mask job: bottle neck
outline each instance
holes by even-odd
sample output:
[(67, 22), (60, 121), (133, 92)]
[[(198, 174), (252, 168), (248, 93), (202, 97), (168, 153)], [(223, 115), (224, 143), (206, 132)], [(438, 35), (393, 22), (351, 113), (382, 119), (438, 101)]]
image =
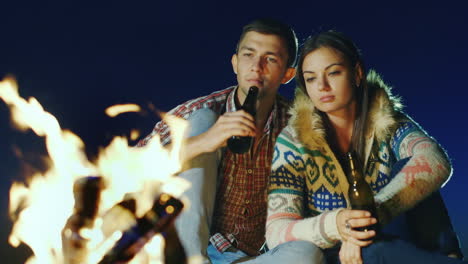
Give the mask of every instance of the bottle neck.
[(244, 102), (242, 106), (242, 109), (248, 112), (252, 115), (255, 116), (256, 110), (256, 104), (258, 92), (258, 88), (254, 86), (253, 86), (249, 88), (249, 91)]
[(347, 171), (349, 172), (348, 175), (348, 180), (351, 182), (356, 182), (364, 179), (363, 172), (361, 169), (360, 163), (359, 162), (355, 156), (350, 153), (347, 153), (348, 162), (347, 165), (348, 166)]

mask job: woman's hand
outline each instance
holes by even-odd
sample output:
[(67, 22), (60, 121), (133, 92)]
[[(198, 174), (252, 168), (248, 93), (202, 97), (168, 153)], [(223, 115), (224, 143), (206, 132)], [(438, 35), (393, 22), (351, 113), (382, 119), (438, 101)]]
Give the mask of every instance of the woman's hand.
[(358, 231), (354, 228), (364, 227), (372, 225), (377, 223), (377, 220), (370, 215), (369, 211), (344, 209), (339, 212), (337, 216), (337, 227), (340, 234), (343, 242), (353, 243), (357, 246), (362, 247), (368, 246), (372, 243), (372, 239), (376, 234), (376, 232), (372, 230), (368, 231)]
[(361, 255), (361, 247), (353, 243), (349, 242), (343, 241), (339, 253), (340, 262), (343, 264), (361, 264), (363, 263)]

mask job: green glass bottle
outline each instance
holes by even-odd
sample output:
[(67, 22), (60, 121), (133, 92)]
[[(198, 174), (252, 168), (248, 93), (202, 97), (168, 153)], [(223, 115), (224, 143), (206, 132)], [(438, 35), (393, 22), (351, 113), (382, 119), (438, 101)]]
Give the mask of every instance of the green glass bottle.
[(90, 176), (86, 177), (80, 178), (74, 182), (73, 191), (75, 201), (73, 213), (68, 219), (61, 233), (62, 241), (62, 250), (65, 263), (74, 264), (82, 263), (87, 258), (88, 254), (87, 246), (90, 239), (82, 236), (80, 230), (87, 228), (92, 228), (98, 212), (101, 193), (105, 186), (104, 181), (101, 177)]
[[(373, 192), (369, 184), (365, 181), (363, 171), (361, 168), (360, 164), (353, 155), (352, 153), (347, 153), (347, 156), (349, 164), (349, 174), (348, 178), (350, 182), (350, 184), (348, 192), (348, 196), (353, 210), (364, 210), (370, 212), (372, 216), (377, 219), (376, 209)], [(378, 224), (374, 224), (369, 226), (364, 227), (354, 228), (355, 230), (362, 231), (368, 231), (373, 230), (378, 233)]]

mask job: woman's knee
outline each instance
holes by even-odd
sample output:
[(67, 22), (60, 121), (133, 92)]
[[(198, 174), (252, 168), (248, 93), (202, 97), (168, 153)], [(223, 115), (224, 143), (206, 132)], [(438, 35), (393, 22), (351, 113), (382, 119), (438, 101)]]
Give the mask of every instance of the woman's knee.
[(325, 263), (325, 258), (322, 250), (318, 247), (312, 243), (307, 241), (291, 241), (278, 246), (273, 249), (272, 255), (279, 260), (284, 258), (285, 262), (284, 263), (318, 264)]

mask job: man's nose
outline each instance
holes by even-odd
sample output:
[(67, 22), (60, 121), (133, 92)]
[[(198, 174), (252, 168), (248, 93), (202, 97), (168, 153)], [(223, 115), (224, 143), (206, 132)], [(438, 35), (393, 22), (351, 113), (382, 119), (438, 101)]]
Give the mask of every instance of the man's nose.
[(252, 64), (252, 71), (259, 72), (257, 71), (262, 71), (263, 69), (264, 60), (260, 57), (257, 57), (253, 59)]

